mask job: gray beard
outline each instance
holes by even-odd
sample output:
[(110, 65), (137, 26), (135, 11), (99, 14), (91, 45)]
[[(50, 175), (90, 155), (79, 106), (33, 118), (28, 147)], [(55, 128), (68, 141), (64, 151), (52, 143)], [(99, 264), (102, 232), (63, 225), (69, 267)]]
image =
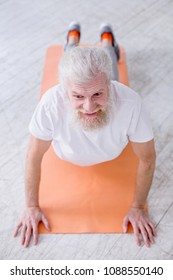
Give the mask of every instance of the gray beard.
[(70, 103), (69, 99), (68, 99), (66, 104), (67, 108), (69, 124), (71, 127), (80, 129), (84, 131), (97, 131), (103, 128), (108, 124), (110, 120), (110, 116), (112, 109), (112, 103), (110, 97), (111, 96), (108, 96), (108, 100), (105, 106), (99, 106), (100, 109), (97, 116), (93, 118), (91, 117), (81, 117), (80, 112), (78, 112), (78, 110), (73, 109), (72, 105)]

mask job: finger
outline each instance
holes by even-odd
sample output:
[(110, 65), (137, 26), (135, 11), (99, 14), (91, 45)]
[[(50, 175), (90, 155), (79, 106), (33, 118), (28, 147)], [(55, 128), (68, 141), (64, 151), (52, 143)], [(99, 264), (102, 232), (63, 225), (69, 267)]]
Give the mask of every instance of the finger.
[(42, 221), (45, 227), (48, 231), (50, 231), (50, 227), (48, 221), (44, 215), (42, 215)]
[(25, 235), (27, 227), (26, 224), (24, 224), (21, 231), (21, 244), (23, 245), (25, 241)]
[(152, 230), (154, 236), (156, 237), (157, 235), (156, 229), (154, 225), (152, 225), (154, 224), (149, 221), (148, 223)]
[(150, 226), (151, 225), (146, 224), (145, 227), (146, 230), (148, 235), (149, 240), (153, 245), (154, 243), (154, 237), (152, 229)]
[(141, 245), (140, 238), (139, 239), (140, 235), (139, 229), (136, 223), (133, 222), (131, 223), (134, 231), (135, 239), (137, 245), (140, 246)]
[(29, 244), (31, 237), (31, 226), (29, 223), (27, 226), (26, 235), (25, 233), (25, 238), (24, 247), (27, 247)]
[(13, 237), (16, 237), (18, 233), (20, 228), (21, 228), (22, 224), (22, 222), (20, 222), (17, 226), (13, 234)]
[(149, 248), (150, 246), (149, 238), (146, 230), (144, 226), (142, 225), (139, 226), (141, 233), (144, 243), (146, 246), (147, 247)]
[(38, 242), (38, 224), (37, 223), (33, 223), (32, 225), (33, 229), (33, 234), (34, 244), (35, 246)]
[(128, 228), (129, 218), (126, 216), (123, 221), (123, 232), (126, 233)]

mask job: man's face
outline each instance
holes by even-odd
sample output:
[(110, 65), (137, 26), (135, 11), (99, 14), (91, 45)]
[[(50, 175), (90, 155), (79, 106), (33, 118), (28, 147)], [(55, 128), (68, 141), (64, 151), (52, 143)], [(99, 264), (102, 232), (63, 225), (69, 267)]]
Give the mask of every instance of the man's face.
[(110, 110), (109, 93), (107, 82), (106, 78), (104, 74), (98, 74), (98, 76), (90, 82), (86, 84), (75, 84), (70, 81), (67, 82), (67, 92), (69, 100), (69, 108), (71, 115), (71, 119), (73, 124), (77, 123), (85, 130), (91, 130), (100, 128), (104, 126), (108, 123)]

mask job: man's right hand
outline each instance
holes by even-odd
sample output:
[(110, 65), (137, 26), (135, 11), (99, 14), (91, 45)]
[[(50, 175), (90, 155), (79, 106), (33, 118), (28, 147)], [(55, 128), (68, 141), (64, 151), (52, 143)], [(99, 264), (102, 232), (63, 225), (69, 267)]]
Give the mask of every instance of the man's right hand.
[(19, 224), (18, 224), (14, 233), (14, 237), (16, 237), (20, 229), (21, 229), (21, 244), (25, 246), (23, 247), (27, 247), (29, 245), (32, 234), (33, 234), (34, 244), (35, 246), (38, 242), (38, 226), (39, 222), (43, 222), (44, 225), (47, 230), (50, 231), (50, 229), (48, 221), (44, 215), (39, 207), (27, 207), (21, 220)]

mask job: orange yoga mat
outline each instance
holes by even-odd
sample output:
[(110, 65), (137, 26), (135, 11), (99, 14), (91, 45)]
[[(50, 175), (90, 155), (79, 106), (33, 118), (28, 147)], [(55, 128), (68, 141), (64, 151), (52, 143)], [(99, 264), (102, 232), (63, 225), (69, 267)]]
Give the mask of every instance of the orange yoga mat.
[[(88, 167), (81, 167), (60, 159), (55, 155), (52, 146), (44, 156), (42, 164), (40, 188), (39, 193), (39, 200), (40, 206), (48, 219), (51, 227), (51, 233), (122, 233), (122, 225), (123, 219), (130, 207), (134, 192), (137, 169), (137, 158), (134, 154), (129, 144), (118, 158), (107, 162)], [(49, 88), (58, 83), (58, 76), (57, 71), (60, 58), (63, 52), (63, 46), (50, 46), (47, 52), (42, 85), (41, 96)], [(121, 47), (121, 58), (118, 65), (120, 81), (128, 86), (128, 79), (124, 51)], [(43, 233), (47, 232), (41, 223), (39, 226), (39, 232)], [(133, 231), (130, 227), (128, 231)]]

